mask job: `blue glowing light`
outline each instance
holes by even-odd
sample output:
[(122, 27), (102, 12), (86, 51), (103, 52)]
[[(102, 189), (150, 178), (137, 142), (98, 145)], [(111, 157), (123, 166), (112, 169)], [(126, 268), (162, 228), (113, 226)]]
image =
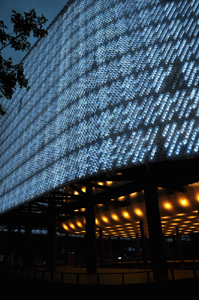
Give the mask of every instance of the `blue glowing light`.
[(75, 0), (59, 14), (51, 25), (47, 36), (38, 41), (23, 61), (26, 76), (31, 87), (29, 91), (17, 88), (11, 101), (3, 101), (3, 106), (8, 114), (0, 119), (0, 213), (63, 185), (100, 173), (122, 168), (158, 161), (198, 156), (199, 146), (199, 43), (198, 39), (199, 29), (199, 0), (162, 1), (158, 0)]

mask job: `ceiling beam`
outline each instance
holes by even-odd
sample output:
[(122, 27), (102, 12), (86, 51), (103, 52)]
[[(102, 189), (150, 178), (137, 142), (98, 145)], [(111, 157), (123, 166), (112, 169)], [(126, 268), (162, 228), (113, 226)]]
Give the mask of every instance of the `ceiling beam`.
[[(102, 204), (106, 202), (107, 201), (111, 201), (111, 199), (116, 199), (122, 196), (128, 195), (131, 193), (137, 192), (142, 190), (143, 188), (142, 184), (139, 183), (141, 182), (134, 182), (127, 183), (116, 187), (112, 187), (108, 190), (104, 192), (98, 193), (93, 195), (91, 198), (95, 205), (98, 204)], [(66, 203), (60, 207), (56, 208), (56, 213), (57, 215), (66, 213), (70, 213), (74, 211), (76, 209), (85, 208), (86, 206), (87, 198), (85, 197), (83, 198), (78, 201), (66, 204)]]

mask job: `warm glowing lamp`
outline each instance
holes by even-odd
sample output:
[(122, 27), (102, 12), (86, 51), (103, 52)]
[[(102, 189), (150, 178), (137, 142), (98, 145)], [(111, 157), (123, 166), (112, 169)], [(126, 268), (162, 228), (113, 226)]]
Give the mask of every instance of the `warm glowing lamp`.
[(137, 196), (137, 192), (129, 194), (130, 198), (136, 197)]
[(139, 216), (142, 216), (143, 214), (143, 212), (139, 209), (135, 209), (135, 213)]
[(113, 183), (113, 181), (108, 181), (105, 183), (109, 186), (111, 186)]
[(119, 201), (124, 201), (125, 200), (125, 196), (121, 196), (119, 197), (118, 198)]
[(164, 205), (163, 205), (165, 209), (170, 210), (172, 209), (172, 207), (171, 203), (167, 202), (165, 202)]
[(83, 190), (81, 191), (85, 193), (86, 191), (86, 187), (84, 187), (80, 190)]
[(82, 228), (82, 223), (78, 221), (77, 224), (78, 226)]
[(184, 199), (180, 199), (180, 201), (179, 201), (181, 205), (185, 207), (189, 205), (189, 204), (188, 200)]
[(63, 228), (66, 230), (69, 230), (68, 226), (65, 224), (63, 224)]
[(103, 215), (102, 219), (106, 224), (108, 222), (108, 218), (104, 216)]
[(130, 216), (128, 212), (126, 211), (125, 211), (122, 213), (124, 217), (128, 219), (129, 217), (130, 219)]
[(73, 223), (70, 223), (69, 226), (73, 229), (75, 229), (75, 227)]
[(116, 221), (118, 221), (118, 216), (115, 214), (110, 215), (112, 216), (112, 220), (113, 219)]

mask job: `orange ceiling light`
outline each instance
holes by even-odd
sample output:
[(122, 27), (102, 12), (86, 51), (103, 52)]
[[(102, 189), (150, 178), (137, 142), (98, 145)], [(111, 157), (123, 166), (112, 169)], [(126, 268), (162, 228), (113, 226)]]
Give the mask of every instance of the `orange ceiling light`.
[(138, 193), (137, 192), (129, 194), (129, 197), (132, 198), (136, 197)]
[(163, 207), (167, 210), (172, 210), (173, 208), (170, 202), (165, 202), (164, 204), (163, 202)]
[(130, 215), (127, 211), (123, 211), (122, 213), (123, 217), (125, 217), (127, 219), (131, 218), (130, 217)]
[(106, 216), (102, 216), (102, 218), (103, 222), (108, 223), (109, 220), (108, 219)]
[(181, 206), (185, 207), (189, 206), (189, 201), (187, 199), (183, 198), (184, 199), (180, 199), (179, 202)]
[(78, 222), (76, 223), (78, 227), (82, 228), (83, 226), (81, 222), (80, 221), (76, 221)]
[(118, 201), (124, 201), (125, 200), (125, 196), (120, 196), (119, 198), (118, 196)]
[(73, 229), (75, 229), (75, 225), (73, 223), (69, 223), (69, 226)]
[(70, 229), (68, 227), (64, 222), (63, 225), (62, 225), (64, 229), (68, 231)]
[(136, 215), (141, 217), (142, 215), (143, 217), (143, 212), (138, 208), (137, 208), (133, 211), (135, 211)]
[(111, 186), (113, 183), (113, 181), (106, 181), (106, 185)]
[(119, 219), (118, 215), (114, 214), (111, 215), (111, 216), (113, 220), (118, 221)]
[(86, 187), (83, 187), (81, 188), (82, 192), (86, 193)]

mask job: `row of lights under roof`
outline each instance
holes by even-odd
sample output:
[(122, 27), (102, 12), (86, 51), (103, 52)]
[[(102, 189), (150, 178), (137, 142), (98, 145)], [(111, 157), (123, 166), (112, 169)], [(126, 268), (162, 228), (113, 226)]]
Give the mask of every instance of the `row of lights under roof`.
[(198, 215), (198, 211), (194, 211), (193, 210), (192, 215), (190, 215), (186, 213), (181, 213), (176, 215), (176, 218), (172, 219), (170, 219), (170, 217), (163, 217), (162, 220), (162, 229), (164, 234), (167, 235), (171, 234), (169, 235), (175, 234), (176, 230), (176, 227), (178, 227), (181, 234), (197, 233), (199, 232), (199, 226)]
[[(103, 214), (98, 218), (96, 218), (96, 226), (100, 227), (102, 223), (105, 227), (104, 230), (106, 230), (108, 225), (113, 221), (114, 222), (120, 221), (121, 216), (127, 220), (131, 219), (131, 212), (123, 209), (119, 216), (116, 212), (111, 213), (111, 218)], [(178, 223), (174, 222), (181, 220), (175, 219), (172, 225), (170, 222), (170, 226), (166, 226), (166, 220), (170, 216), (163, 216), (162, 219), (162, 227), (164, 235), (170, 235), (175, 233), (175, 228)], [(70, 222), (67, 224), (69, 225), (63, 224), (63, 228), (67, 231), (73, 231), (77, 229), (75, 228), (83, 229), (85, 224), (85, 219), (82, 221), (79, 220), (74, 223)], [(191, 221), (185, 221), (183, 225), (179, 227), (183, 227), (181, 231), (185, 233), (194, 232), (198, 232), (197, 227), (199, 224), (196, 223), (192, 226), (188, 228), (185, 224), (189, 224), (190, 226)], [(180, 206), (185, 208), (191, 205), (189, 201), (185, 197), (179, 199), (178, 202)], [(163, 208), (168, 211), (172, 211), (173, 207), (172, 203), (168, 201), (164, 201), (162, 204)], [(134, 213), (139, 217), (143, 217), (144, 215), (143, 211), (138, 207), (134, 209)], [(135, 230), (133, 231), (133, 225), (135, 222), (130, 226), (132, 226), (132, 230), (129, 232), (124, 231), (120, 231), (120, 234), (127, 235), (135, 236)], [(107, 181), (105, 182), (98, 182), (98, 185), (105, 185), (112, 186), (114, 182), (112, 181)], [(125, 201), (126, 196), (122, 196), (116, 199), (120, 201)], [(135, 197), (138, 193), (133, 193), (128, 196), (131, 198)], [(86, 186), (80, 189), (84, 192), (86, 192)], [(118, 232), (113, 230), (112, 234), (118, 235)], [(184, 215), (186, 215), (182, 213), (175, 216), (179, 217)], [(76, 191), (72, 191), (76, 195), (80, 194)], [(85, 208), (81, 208), (80, 211), (85, 211)], [(189, 219), (194, 218), (194, 216), (190, 216)], [(199, 195), (196, 200), (199, 202)], [(98, 206), (103, 206), (103, 204), (99, 204)], [(122, 225), (117, 225), (122, 228)], [(81, 232), (85, 232), (83, 231), (81, 230)]]
[[(105, 228), (103, 231), (103, 235), (106, 236), (114, 236), (131, 237), (136, 237), (136, 232), (140, 233), (139, 232), (138, 228), (136, 231), (133, 227), (129, 228), (124, 227), (121, 225), (122, 226), (114, 227), (110, 229)], [(82, 232), (74, 232), (78, 235), (80, 234), (84, 234), (86, 233), (85, 230), (80, 231)], [(63, 228), (68, 231), (68, 226), (65, 224), (63, 224)], [(98, 230), (96, 230), (96, 235), (99, 235)], [(148, 233), (149, 232), (145, 231), (146, 235), (148, 235)]]
[[(98, 182), (99, 188), (101, 187), (99, 186), (113, 186), (114, 182), (112, 181), (108, 181), (104, 182)], [(189, 206), (189, 202), (185, 197), (181, 199), (179, 199), (179, 204), (181, 204), (183, 206)], [(170, 202), (166, 201), (165, 201), (163, 206), (164, 206), (165, 209), (171, 209), (172, 207)], [(126, 199), (126, 196), (121, 196), (117, 198), (117, 200), (122, 201)], [(131, 198), (137, 196), (137, 192), (135, 192), (128, 195)], [(82, 187), (81, 189), (85, 194), (86, 192), (86, 187)], [(74, 196), (75, 195), (79, 195), (78, 191), (73, 191)], [(94, 191), (98, 188), (93, 187), (93, 191)], [(197, 200), (199, 203), (199, 197), (198, 195)], [(68, 188), (64, 187), (65, 190)], [(163, 188), (159, 188), (157, 189), (161, 189)]]
[[(188, 215), (185, 213), (178, 214), (177, 213), (176, 218), (172, 219), (169, 217), (162, 217), (162, 221), (161, 219), (163, 234), (166, 235), (171, 235), (175, 234), (176, 227), (179, 227), (180, 233), (187, 234), (191, 232), (199, 232), (198, 211), (194, 211), (193, 210), (192, 215)], [(136, 232), (140, 233), (139, 232), (139, 221), (136, 221), (138, 222), (123, 224), (125, 225), (115, 225), (112, 227), (108, 226), (104, 228), (103, 227), (104, 233), (104, 235), (127, 236), (135, 237)], [(67, 226), (64, 222), (63, 224), (63, 228), (67, 231), (72, 231), (76, 230), (76, 227), (79, 227), (80, 231), (76, 231), (77, 234), (81, 233), (85, 233), (84, 227), (85, 223), (85, 219), (84, 222), (77, 221), (76, 224), (70, 222)], [(105, 216), (103, 221), (108, 223), (108, 218), (106, 217)], [(100, 226), (98, 219), (96, 219), (96, 226)], [(113, 217), (117, 217), (117, 215), (113, 213)], [(145, 230), (148, 236), (147, 228), (144, 228), (147, 230)], [(186, 219), (185, 220), (181, 219), (181, 217)]]

